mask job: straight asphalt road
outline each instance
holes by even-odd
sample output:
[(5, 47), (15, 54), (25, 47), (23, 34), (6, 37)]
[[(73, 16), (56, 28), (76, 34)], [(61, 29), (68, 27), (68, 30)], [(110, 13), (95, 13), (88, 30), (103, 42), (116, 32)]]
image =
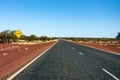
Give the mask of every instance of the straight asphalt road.
[(59, 40), (58, 43), (49, 50), (43, 55), (34, 62), (20, 73), (15, 77), (11, 80), (120, 80), (120, 56), (118, 55), (113, 54), (95, 49), (87, 47), (69, 42), (63, 40)]

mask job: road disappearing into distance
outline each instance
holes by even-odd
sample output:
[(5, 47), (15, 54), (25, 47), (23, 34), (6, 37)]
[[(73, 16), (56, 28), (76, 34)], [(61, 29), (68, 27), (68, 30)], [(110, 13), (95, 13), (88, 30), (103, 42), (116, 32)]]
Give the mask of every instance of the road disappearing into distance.
[[(67, 41), (61, 40), (60, 40), (51, 48), (35, 61), (26, 68), (20, 73), (16, 75), (16, 76), (11, 79), (13, 80), (120, 80), (120, 56), (115, 54), (114, 54), (99, 50), (84, 46), (73, 43)], [(11, 75), (7, 80), (10, 80)]]

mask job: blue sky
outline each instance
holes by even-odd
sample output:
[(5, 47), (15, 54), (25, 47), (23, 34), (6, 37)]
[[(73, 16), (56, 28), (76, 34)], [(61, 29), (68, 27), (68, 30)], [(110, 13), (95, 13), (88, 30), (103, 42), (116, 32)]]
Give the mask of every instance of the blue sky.
[(53, 36), (60, 37), (107, 37), (112, 38), (116, 37), (117, 33), (120, 32), (120, 0), (0, 0), (0, 32), (7, 29), (14, 30), (20, 29), (25, 35), (35, 34), (35, 35), (40, 36), (47, 35), (45, 36), (55, 37)]

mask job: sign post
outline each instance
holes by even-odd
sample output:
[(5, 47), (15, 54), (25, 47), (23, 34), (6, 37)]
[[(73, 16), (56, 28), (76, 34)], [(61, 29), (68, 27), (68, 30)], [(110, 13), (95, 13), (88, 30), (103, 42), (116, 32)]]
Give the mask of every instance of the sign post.
[(22, 34), (21, 30), (17, 30), (15, 33), (16, 37), (17, 35), (18, 41), (19, 43), (19, 38), (21, 37), (23, 33)]
[[(22, 34), (21, 30), (18, 30), (15, 32), (15, 36), (16, 35), (18, 39), (18, 44), (19, 42), (19, 38), (22, 36), (23, 32)], [(20, 46), (18, 46), (18, 52), (20, 52)]]

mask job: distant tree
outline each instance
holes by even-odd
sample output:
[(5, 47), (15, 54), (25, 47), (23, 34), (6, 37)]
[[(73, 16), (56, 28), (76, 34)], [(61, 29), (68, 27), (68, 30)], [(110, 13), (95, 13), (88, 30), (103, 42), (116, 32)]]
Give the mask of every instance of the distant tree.
[(29, 36), (23, 35), (22, 35), (20, 39), (25, 40), (29, 40)]
[(0, 43), (9, 43), (10, 41), (11, 36), (10, 38), (10, 32), (12, 31), (8, 30), (5, 30), (6, 31), (3, 31), (0, 33), (0, 37), (2, 42)]
[(40, 39), (42, 41), (47, 41), (48, 39), (48, 37), (46, 36), (41, 36)]
[(17, 41), (17, 39), (15, 35), (16, 30), (5, 30), (1, 32), (0, 33), (0, 43), (11, 43), (13, 40), (14, 42)]
[(14, 30), (10, 31), (10, 32), (9, 36), (10, 34), (10, 39), (14, 42), (18, 41), (17, 40), (16, 36), (15, 35), (16, 30)]
[(118, 40), (119, 44), (120, 47), (120, 32), (118, 32), (118, 36), (117, 34), (116, 39)]
[(33, 34), (29, 36), (29, 41), (33, 41), (37, 39), (37, 36)]
[(117, 34), (116, 39), (120, 39), (120, 32), (118, 32), (118, 36)]

